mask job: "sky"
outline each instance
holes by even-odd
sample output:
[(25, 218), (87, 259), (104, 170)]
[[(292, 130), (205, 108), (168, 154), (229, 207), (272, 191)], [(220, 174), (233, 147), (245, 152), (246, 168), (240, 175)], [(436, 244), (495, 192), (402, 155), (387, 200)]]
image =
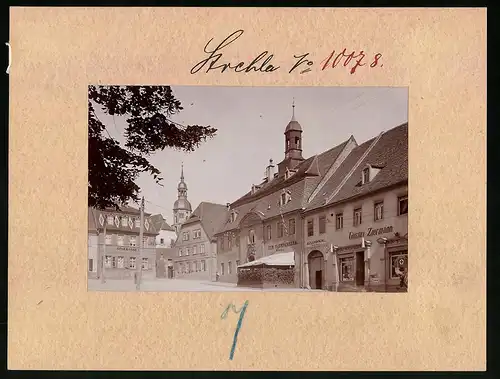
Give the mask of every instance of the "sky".
[[(214, 127), (219, 130), (214, 138), (206, 141), (194, 152), (188, 153), (172, 150), (166, 150), (156, 153), (150, 160), (162, 173), (163, 187), (156, 184), (150, 175), (142, 175), (137, 181), (145, 200), (146, 212), (161, 213), (168, 223), (172, 222), (173, 204), (177, 197), (177, 188), (180, 178), (181, 164), (184, 163), (184, 175), (188, 190), (188, 198), (194, 210), (200, 202), (205, 201), (223, 204), (233, 202), (248, 192), (252, 185), (261, 182), (270, 158), (276, 164), (284, 158), (284, 131), (292, 116), (292, 102), (295, 102), (295, 118), (303, 128), (302, 141), (304, 158), (319, 154), (343, 142), (353, 135), (359, 145), (378, 134), (408, 121), (408, 87), (231, 87), (209, 86), (172, 86), (173, 94), (181, 103), (184, 108), (179, 114), (172, 116), (172, 120), (183, 125), (195, 124)], [(123, 133), (126, 126), (126, 117), (112, 117), (96, 110), (99, 118), (106, 126), (111, 136), (123, 143)]]

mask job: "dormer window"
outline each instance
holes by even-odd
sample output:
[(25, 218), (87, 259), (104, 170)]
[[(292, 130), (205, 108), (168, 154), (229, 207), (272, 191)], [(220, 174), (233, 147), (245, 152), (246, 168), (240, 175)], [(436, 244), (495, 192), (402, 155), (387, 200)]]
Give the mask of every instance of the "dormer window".
[(367, 167), (363, 170), (362, 177), (362, 184), (365, 184), (369, 182), (370, 180), (370, 169), (371, 168)]
[(282, 193), (280, 197), (280, 205), (283, 206), (287, 204), (287, 203), (291, 201), (291, 195), (290, 191), (286, 191)]
[(289, 179), (295, 172), (296, 171), (290, 170), (287, 168), (285, 172), (285, 179)]
[(237, 212), (233, 211), (232, 211), (230, 215), (230, 219), (231, 223), (235, 222), (237, 218), (237, 214), (238, 216)]

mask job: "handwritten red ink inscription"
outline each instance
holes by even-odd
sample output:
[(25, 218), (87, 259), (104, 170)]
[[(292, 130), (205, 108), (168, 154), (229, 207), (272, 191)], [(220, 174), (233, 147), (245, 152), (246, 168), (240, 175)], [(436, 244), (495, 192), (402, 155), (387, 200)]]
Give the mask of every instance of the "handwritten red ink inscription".
[(354, 74), (358, 67), (366, 66), (368, 63), (370, 68), (383, 67), (383, 65), (381, 62), (382, 54), (379, 53), (375, 54), (371, 60), (369, 60), (370, 58), (365, 59), (366, 55), (364, 51), (354, 52), (349, 53), (345, 47), (342, 51), (338, 52), (334, 49), (332, 52), (326, 59), (321, 62), (322, 66), (321, 69), (322, 71), (328, 68), (334, 68), (341, 64), (345, 67), (350, 67), (350, 74)]

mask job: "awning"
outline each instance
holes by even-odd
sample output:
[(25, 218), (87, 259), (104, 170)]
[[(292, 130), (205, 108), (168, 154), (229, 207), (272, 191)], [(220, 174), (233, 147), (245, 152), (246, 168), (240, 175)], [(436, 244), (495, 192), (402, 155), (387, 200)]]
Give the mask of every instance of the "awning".
[(292, 250), (292, 252), (283, 253), (279, 253), (264, 257), (254, 261), (246, 263), (242, 265), (238, 266), (238, 268), (243, 268), (261, 265), (272, 266), (295, 266), (295, 262), (294, 258), (295, 254)]

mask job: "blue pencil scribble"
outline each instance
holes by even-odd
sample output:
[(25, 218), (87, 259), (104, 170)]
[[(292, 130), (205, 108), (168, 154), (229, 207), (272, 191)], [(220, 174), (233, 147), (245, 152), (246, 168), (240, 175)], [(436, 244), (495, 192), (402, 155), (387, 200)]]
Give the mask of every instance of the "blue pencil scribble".
[(234, 313), (240, 314), (237, 324), (233, 339), (233, 341), (230, 353), (229, 359), (232, 360), (234, 355), (234, 352), (236, 347), (237, 339), (246, 310), (246, 309), (248, 305), (248, 299), (244, 304), (240, 310), (236, 310), (234, 304), (232, 304), (228, 305), (224, 311), (221, 316), (221, 319), (225, 319), (227, 316), (230, 309), (232, 309)]

